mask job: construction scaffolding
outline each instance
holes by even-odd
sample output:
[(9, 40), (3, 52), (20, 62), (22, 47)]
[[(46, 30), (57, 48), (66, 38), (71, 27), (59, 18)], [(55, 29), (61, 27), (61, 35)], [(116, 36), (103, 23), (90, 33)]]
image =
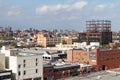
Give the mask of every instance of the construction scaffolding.
[(111, 30), (111, 21), (109, 20), (94, 20), (90, 21), (86, 21), (86, 31), (89, 32), (110, 32)]
[(88, 43), (89, 44), (91, 42), (100, 42), (100, 44), (109, 44), (107, 43), (112, 42), (112, 38), (111, 25), (111, 21), (109, 20), (93, 20), (89, 21), (86, 21), (86, 32), (84, 32), (84, 37), (82, 32), (81, 34), (80, 32), (80, 37), (79, 35), (80, 39), (80, 42), (83, 42), (84, 41)]

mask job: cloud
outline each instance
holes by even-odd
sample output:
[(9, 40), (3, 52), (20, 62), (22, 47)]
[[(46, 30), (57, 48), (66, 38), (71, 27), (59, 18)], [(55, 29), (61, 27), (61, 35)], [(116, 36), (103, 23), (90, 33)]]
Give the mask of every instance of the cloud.
[(8, 11), (7, 15), (10, 16), (16, 16), (20, 14), (20, 11)]
[(97, 5), (95, 9), (97, 11), (103, 11), (106, 7), (106, 5), (100, 4), (101, 5)]
[(20, 12), (20, 7), (16, 6), (12, 6), (12, 8), (11, 6), (7, 13), (7, 16), (16, 16), (20, 15), (21, 11)]
[(120, 3), (111, 3), (109, 4), (100, 4), (95, 7), (95, 11), (104, 11), (106, 9), (114, 9), (120, 7)]
[(57, 5), (50, 6), (46, 5), (45, 6), (38, 8), (36, 8), (36, 13), (45, 13), (51, 11), (57, 11), (62, 9), (66, 9), (70, 6), (68, 5), (63, 5), (59, 4)]
[(79, 2), (78, 2), (73, 5), (73, 8), (78, 9), (82, 9), (86, 4), (87, 6), (87, 2), (83, 1)]
[(109, 8), (113, 8), (111, 9), (118, 7), (120, 7), (120, 3), (111, 3), (109, 6)]
[(74, 20), (79, 19), (78, 16), (72, 16), (68, 17), (68, 20)]
[(83, 7), (87, 5), (87, 2), (83, 1), (79, 1), (81, 2), (77, 2), (73, 4), (63, 4), (49, 5), (45, 5), (41, 7), (36, 8), (35, 12), (36, 10), (36, 14), (43, 14), (44, 13), (57, 11), (62, 10), (69, 11), (79, 9), (81, 10)]

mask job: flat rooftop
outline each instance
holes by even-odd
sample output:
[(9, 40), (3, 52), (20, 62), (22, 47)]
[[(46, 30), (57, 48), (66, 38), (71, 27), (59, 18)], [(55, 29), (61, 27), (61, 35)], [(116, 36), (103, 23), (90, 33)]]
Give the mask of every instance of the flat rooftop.
[(65, 68), (78, 66), (80, 65), (64, 65), (62, 66), (54, 66), (55, 69)]
[(118, 69), (108, 70), (104, 71), (96, 72), (88, 74), (81, 76), (71, 77), (64, 79), (57, 79), (60, 80), (120, 80), (120, 68)]
[(11, 51), (11, 56), (15, 56), (22, 57), (30, 56), (39, 55), (43, 55), (45, 53), (43, 51), (37, 50), (25, 49), (11, 49), (12, 53)]

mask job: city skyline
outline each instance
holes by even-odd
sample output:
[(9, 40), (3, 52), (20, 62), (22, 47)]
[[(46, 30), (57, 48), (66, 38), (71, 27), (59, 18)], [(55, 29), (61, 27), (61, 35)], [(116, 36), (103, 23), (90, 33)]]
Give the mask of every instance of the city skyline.
[(15, 29), (26, 29), (32, 27), (30, 28), (41, 29), (70, 29), (70, 30), (74, 29), (78, 31), (86, 30), (85, 29), (87, 20), (95, 19), (95, 20), (99, 19), (106, 20), (111, 20), (112, 22), (112, 30), (118, 30), (119, 28), (120, 22), (119, 24), (120, 15), (119, 17), (120, 11), (119, 9), (120, 5), (120, 1), (118, 0), (105, 0), (107, 1), (101, 0), (100, 1), (88, 0), (50, 0), (52, 1), (48, 0), (18, 0), (20, 1), (12, 0), (0, 0), (0, 10), (1, 8), (0, 17), (1, 15), (0, 22), (1, 23), (0, 26), (2, 27), (6, 26), (10, 26)]

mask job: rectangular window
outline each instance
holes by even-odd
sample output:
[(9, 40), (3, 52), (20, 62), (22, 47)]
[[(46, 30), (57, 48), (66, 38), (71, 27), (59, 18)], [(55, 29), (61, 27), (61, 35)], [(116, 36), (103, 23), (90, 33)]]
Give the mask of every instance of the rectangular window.
[(21, 74), (20, 70), (18, 73), (18, 76), (22, 75)]
[(25, 76), (26, 72), (26, 71), (24, 71), (23, 73)]
[(36, 63), (36, 67), (38, 64), (39, 63)]
[(22, 66), (19, 64), (18, 67), (19, 68)]
[(36, 59), (36, 63), (38, 61), (37, 57)]
[(36, 73), (38, 73), (38, 69), (36, 69)]
[(23, 67), (27, 66), (25, 65), (24, 63)]
[(27, 60), (23, 60), (23, 63), (27, 62), (25, 61)]

